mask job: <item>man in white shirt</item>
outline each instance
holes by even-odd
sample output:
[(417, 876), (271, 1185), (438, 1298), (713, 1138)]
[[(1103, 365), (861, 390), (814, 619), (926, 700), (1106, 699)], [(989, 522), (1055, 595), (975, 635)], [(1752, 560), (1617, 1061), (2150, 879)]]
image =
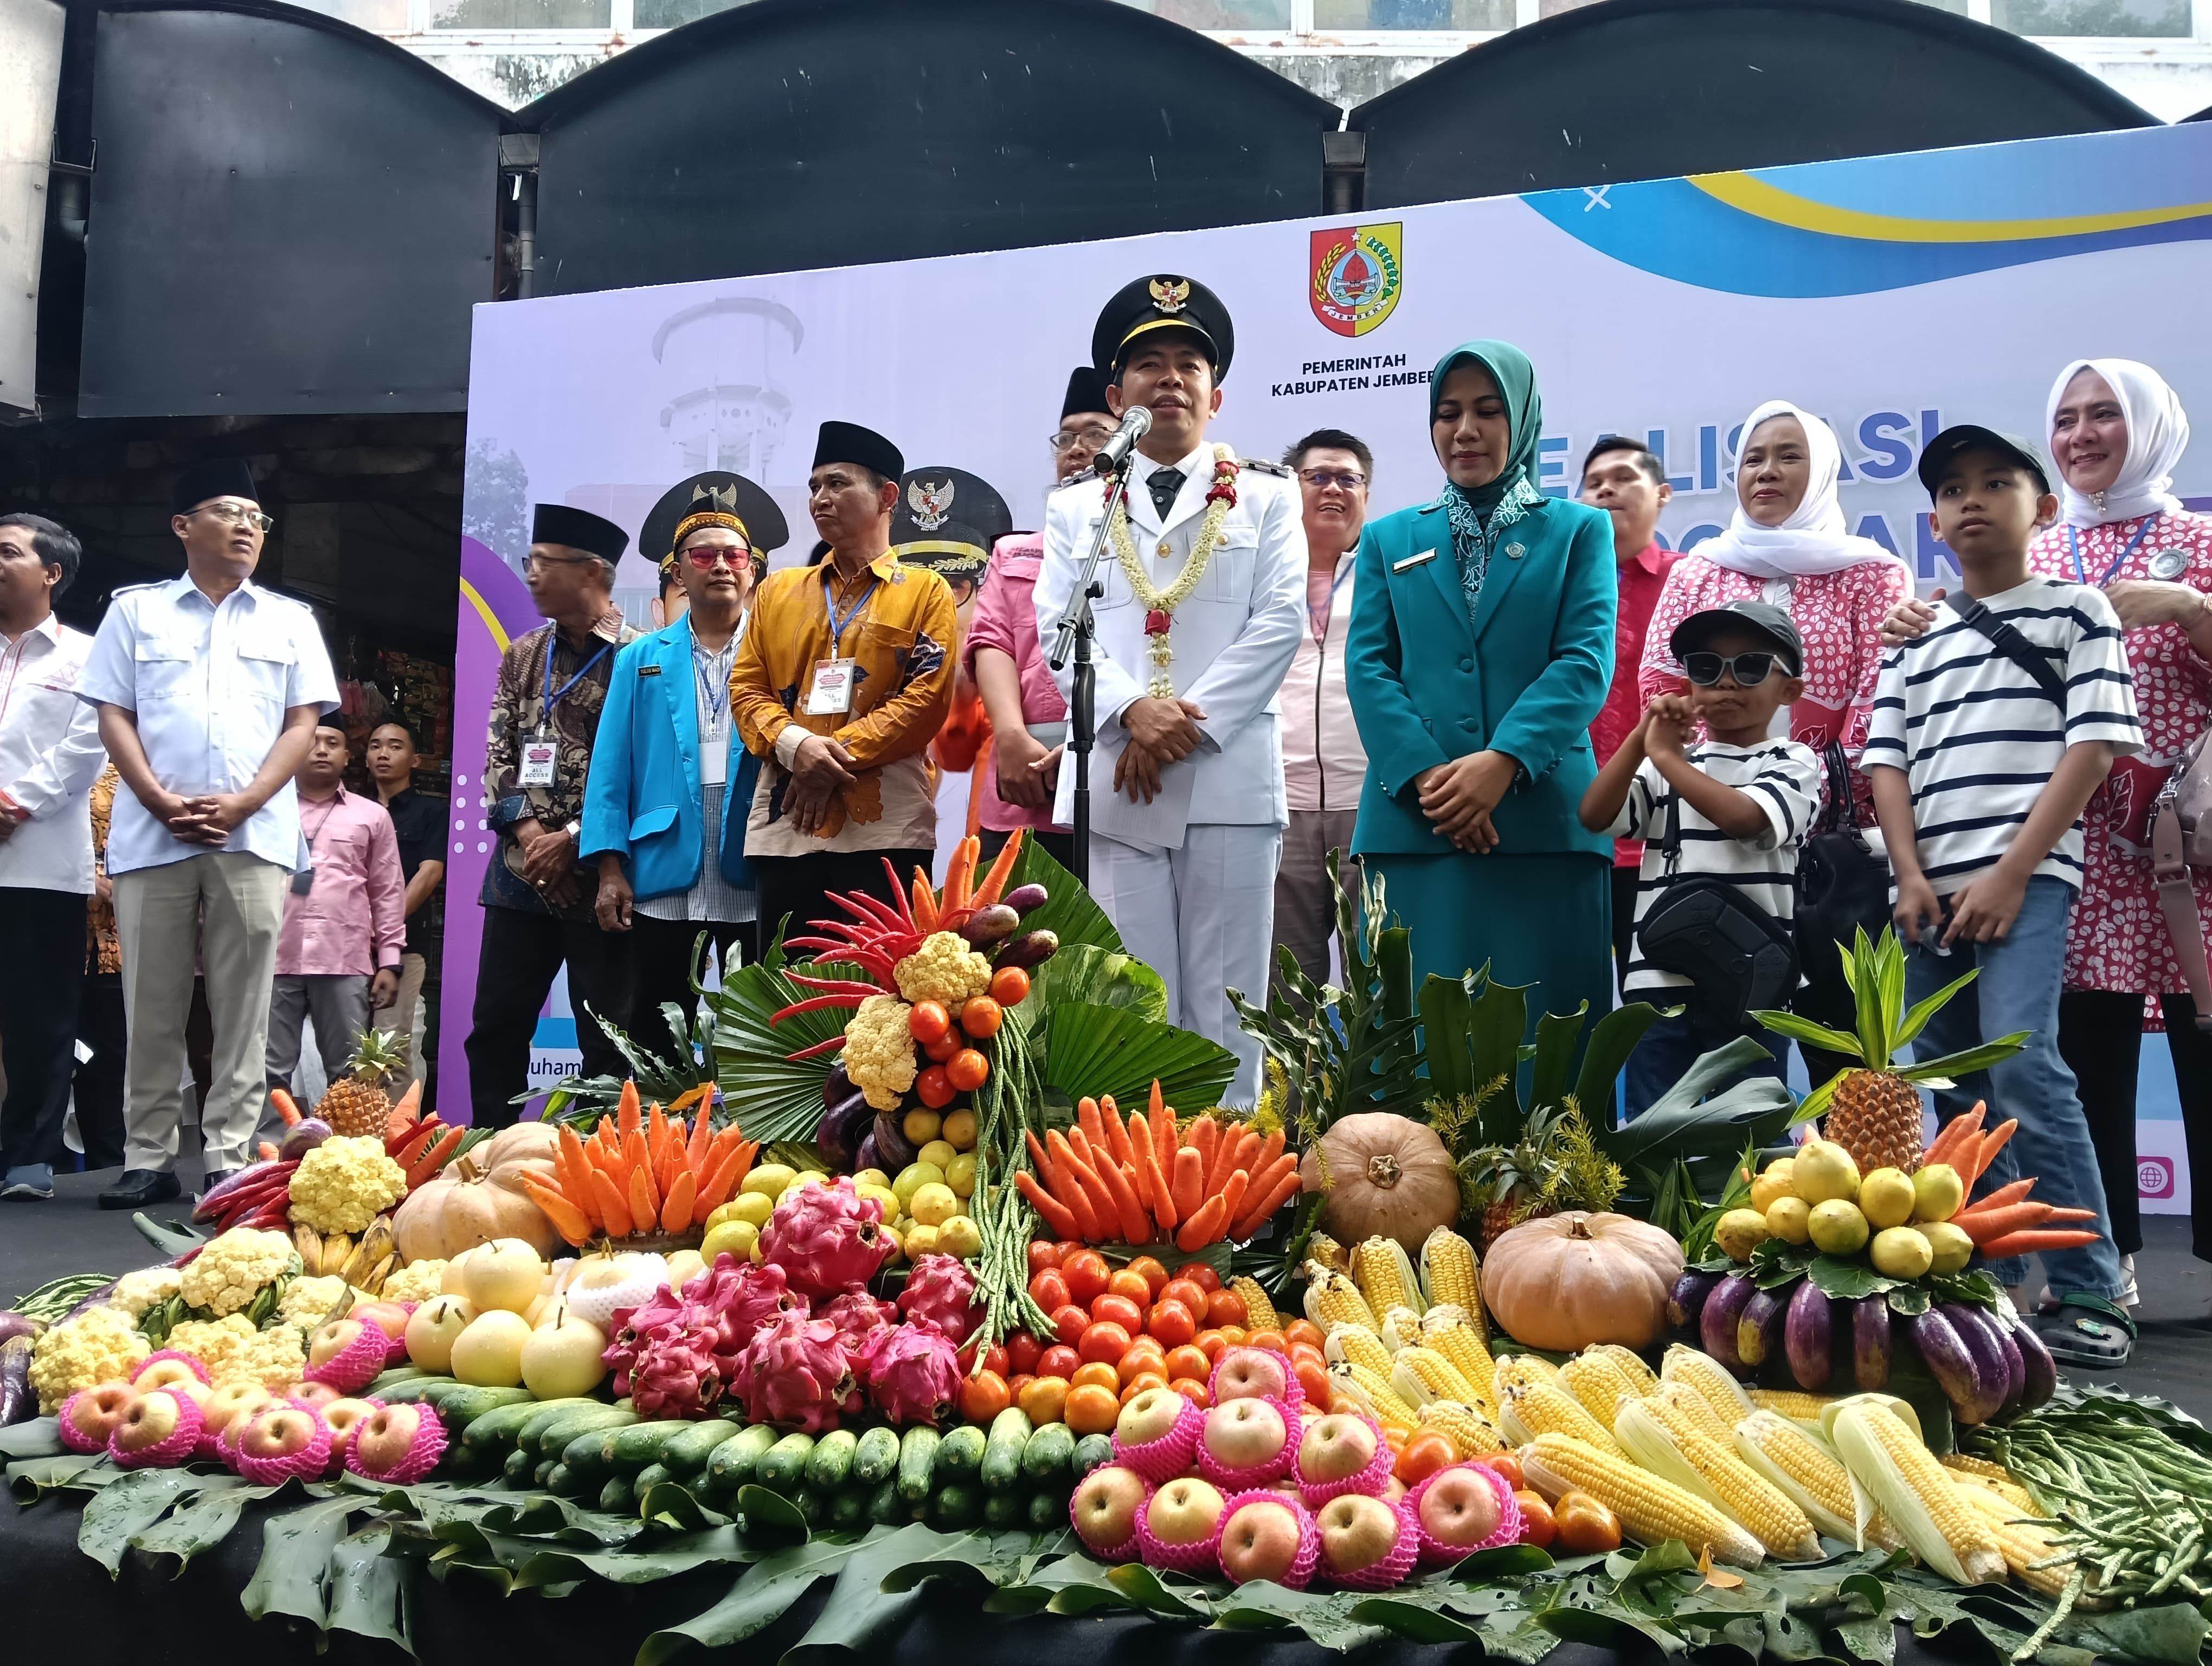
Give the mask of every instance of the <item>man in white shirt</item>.
[(220, 459), (188, 466), (173, 490), (172, 528), (184, 546), (187, 571), (179, 579), (117, 591), (101, 624), (76, 692), (98, 708), (100, 735), (129, 792), (117, 794), (108, 845), (130, 1034), (125, 1173), (99, 1200), (102, 1208), (136, 1208), (176, 1195), (185, 1037), (196, 958), (203, 964), (213, 1025), (212, 1083), (200, 1116), (207, 1185), (247, 1162), (262, 1104), (270, 1000), (287, 888), (302, 848), (295, 778), (322, 714), (337, 708), (338, 689), (316, 623), (305, 605), (251, 583), (270, 521), (243, 461)]
[(94, 886), (88, 794), (105, 762), (95, 715), (75, 694), (92, 639), (60, 623), (51, 605), (76, 575), (81, 552), (77, 539), (60, 526), (32, 514), (0, 514), (0, 1052), (4, 1052), (6, 1099), (0, 1110), (0, 1152), (6, 1153), (0, 1200), (51, 1199), (74, 1068), (73, 1049), (86, 952), (86, 899)]
[[(1187, 277), (1162, 275), (1137, 279), (1109, 301), (1094, 330), (1093, 351), (1115, 418), (1143, 404), (1152, 424), (1127, 462), (1131, 483), (1098, 569), (1096, 725), (1088, 884), (1132, 953), (1152, 966), (1167, 983), (1170, 1021), (1217, 1042), (1239, 1059), (1224, 1103), (1252, 1104), (1259, 1094), (1261, 1047), (1239, 1027), (1226, 988), (1261, 1000), (1267, 982), (1273, 884), (1287, 813), (1277, 696), (1304, 626), (1305, 539), (1291, 471), (1206, 441), (1233, 349), (1232, 321), (1217, 295)], [(1048, 654), (1104, 510), (1105, 485), (1083, 479), (1050, 498), (1035, 611)], [(1072, 823), (1074, 769), (1060, 770), (1054, 821)], [(1053, 675), (1065, 696), (1073, 690), (1073, 660)]]

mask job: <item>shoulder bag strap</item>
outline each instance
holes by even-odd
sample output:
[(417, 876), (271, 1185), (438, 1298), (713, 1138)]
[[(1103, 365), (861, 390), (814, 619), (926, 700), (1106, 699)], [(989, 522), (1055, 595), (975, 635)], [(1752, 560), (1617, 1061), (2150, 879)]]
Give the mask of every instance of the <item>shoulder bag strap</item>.
[(2185, 861), (2180, 815), (2170, 795), (2159, 805), (2151, 828), (2151, 847), (2155, 887), (2161, 913), (2196, 1010), (2196, 1025), (2200, 1031), (2212, 1031), (2212, 979), (2190, 869)]
[(2031, 676), (2041, 690), (2063, 710), (2068, 703), (2065, 681), (2044, 654), (2037, 649), (2017, 629), (1990, 611), (1978, 599), (1972, 599), (1962, 608), (1952, 603), (1964, 622), (1984, 636), (2002, 654)]

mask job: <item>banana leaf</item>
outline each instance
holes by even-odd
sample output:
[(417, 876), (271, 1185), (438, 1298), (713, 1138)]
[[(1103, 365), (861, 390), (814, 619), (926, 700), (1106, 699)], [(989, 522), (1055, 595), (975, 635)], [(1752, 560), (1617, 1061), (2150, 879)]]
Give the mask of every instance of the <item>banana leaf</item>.
[[(851, 1010), (836, 1006), (799, 1014), (773, 1025), (769, 1019), (778, 1010), (820, 993), (793, 983), (775, 967), (765, 962), (738, 968), (711, 998), (714, 1070), (729, 1113), (750, 1138), (764, 1144), (784, 1140), (811, 1140), (823, 1113), (824, 1085), (836, 1062), (835, 1052), (793, 1061), (787, 1055), (842, 1034)], [(823, 976), (866, 976), (857, 967), (823, 962), (818, 968)]]
[(1127, 1109), (1146, 1104), (1153, 1080), (1158, 1079), (1165, 1102), (1187, 1115), (1214, 1105), (1237, 1071), (1236, 1056), (1210, 1040), (1146, 1017), (1131, 1007), (1063, 1000), (1051, 1009), (1041, 1075), (1048, 1092), (1073, 1102), (1086, 1095), (1097, 1097), (1110, 1093)]
[(1640, 1116), (1616, 1128), (1606, 1129), (1593, 1122), (1600, 1146), (1616, 1162), (1626, 1168), (1650, 1163), (1662, 1151), (1688, 1159), (1739, 1151), (1747, 1140), (1761, 1146), (1778, 1137), (1791, 1118), (1796, 1104), (1786, 1085), (1773, 1076), (1752, 1077), (1705, 1099), (1715, 1085), (1746, 1068), (1771, 1059), (1758, 1040), (1740, 1036), (1723, 1047), (1702, 1055), (1679, 1081)]
[(1048, 928), (1056, 934), (1062, 950), (1081, 944), (1114, 952), (1123, 952), (1126, 946), (1108, 916), (1078, 880), (1035, 841), (1025, 837), (1007, 886), (1008, 893), (1030, 883), (1044, 885), (1048, 900), (1023, 916), (1020, 933)]
[(1052, 1007), (1070, 1001), (1129, 1008), (1148, 1019), (1165, 1023), (1168, 1013), (1165, 981), (1150, 966), (1122, 951), (1079, 943), (1064, 945), (1034, 970), (1030, 994), (1008, 1014), (1033, 1030)]
[[(1577, 1099), (1592, 1128), (1601, 1134), (1613, 1126), (1615, 1086), (1627, 1060), (1650, 1025), (1662, 1015), (1662, 1010), (1643, 1000), (1632, 1001), (1601, 1015), (1591, 1029), (1577, 1083)], [(1669, 1008), (1669, 1016), (1682, 1009)]]

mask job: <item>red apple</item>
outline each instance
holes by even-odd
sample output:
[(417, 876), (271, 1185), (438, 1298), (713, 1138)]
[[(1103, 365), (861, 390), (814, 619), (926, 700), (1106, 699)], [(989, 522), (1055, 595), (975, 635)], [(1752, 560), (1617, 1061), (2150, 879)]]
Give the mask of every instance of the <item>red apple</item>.
[(1155, 1493), (1147, 1509), (1146, 1521), (1153, 1537), (1164, 1545), (1177, 1546), (1203, 1542), (1212, 1535), (1225, 1504), (1218, 1490), (1200, 1478), (1184, 1476), (1169, 1482)]
[(417, 1407), (403, 1403), (381, 1406), (358, 1424), (352, 1433), (353, 1450), (356, 1461), (373, 1474), (382, 1474), (398, 1468), (409, 1456), (413, 1448), (421, 1420)]
[(1395, 1505), (1402, 1500), (1407, 1495), (1409, 1490), (1405, 1483), (1393, 1474), (1386, 1478), (1382, 1496), (1385, 1501)]
[(113, 1382), (102, 1383), (74, 1396), (70, 1409), (73, 1426), (84, 1441), (104, 1446), (140, 1393), (128, 1383)]
[(324, 1324), (314, 1331), (309, 1340), (307, 1363), (311, 1368), (323, 1366), (343, 1353), (358, 1340), (364, 1329), (364, 1322), (357, 1318), (349, 1316)]
[(140, 1394), (124, 1411), (113, 1432), (113, 1444), (125, 1454), (135, 1454), (160, 1444), (174, 1434), (184, 1414), (178, 1397), (165, 1387)]
[(228, 1429), (235, 1420), (243, 1427), (241, 1420), (249, 1419), (273, 1402), (274, 1397), (260, 1384), (242, 1381), (235, 1381), (219, 1385), (211, 1391), (203, 1408), (206, 1420), (204, 1433), (208, 1439)]
[(377, 1410), (376, 1403), (363, 1399), (344, 1397), (333, 1400), (319, 1408), (324, 1425), (331, 1431), (334, 1455), (342, 1455), (348, 1442), (362, 1421)]
[(407, 1310), (399, 1303), (379, 1299), (356, 1303), (349, 1311), (347, 1317), (374, 1325), (383, 1332), (388, 1340), (395, 1340), (404, 1336), (409, 1316)]
[(1207, 1411), (1201, 1439), (1215, 1461), (1230, 1470), (1251, 1469), (1277, 1457), (1289, 1438), (1277, 1406), (1266, 1400), (1249, 1398), (1229, 1400)]
[(1174, 1430), (1187, 1403), (1183, 1396), (1167, 1389), (1154, 1388), (1139, 1394), (1120, 1410), (1114, 1437), (1124, 1447), (1146, 1445), (1166, 1437)]
[(1212, 1397), (1217, 1404), (1240, 1398), (1256, 1397), (1273, 1398), (1287, 1402), (1291, 1396), (1288, 1364), (1282, 1356), (1263, 1349), (1239, 1347), (1224, 1352), (1214, 1378)]
[(312, 1444), (319, 1429), (315, 1414), (290, 1405), (278, 1405), (259, 1414), (246, 1427), (236, 1441), (240, 1454), (255, 1458), (283, 1458), (301, 1451)]
[(1503, 1515), (1494, 1487), (1470, 1468), (1462, 1464), (1444, 1469), (1430, 1480), (1417, 1511), (1422, 1526), (1431, 1537), (1449, 1547), (1473, 1547), (1496, 1532)]
[(131, 1386), (143, 1392), (167, 1388), (180, 1381), (199, 1383), (201, 1379), (188, 1359), (173, 1357), (152, 1361), (142, 1368), (132, 1381)]
[(1287, 1501), (1253, 1499), (1240, 1505), (1224, 1525), (1218, 1555), (1224, 1573), (1237, 1584), (1258, 1580), (1281, 1581), (1291, 1567), (1300, 1547), (1303, 1529), (1298, 1510)]
[(331, 1384), (316, 1381), (307, 1380), (288, 1386), (285, 1397), (295, 1399), (319, 1411), (329, 1404), (342, 1397), (339, 1390)]
[(1379, 1499), (1359, 1493), (1346, 1493), (1328, 1501), (1316, 1515), (1321, 1535), (1322, 1560), (1331, 1572), (1340, 1577), (1356, 1574), (1387, 1559), (1395, 1547), (1403, 1524), (1399, 1511)]
[(1374, 1460), (1377, 1440), (1373, 1426), (1358, 1416), (1334, 1413), (1316, 1421), (1304, 1432), (1299, 1446), (1297, 1463), (1299, 1476), (1310, 1482), (1322, 1484), (1346, 1480), (1363, 1472)]
[(1120, 1465), (1107, 1464), (1090, 1472), (1074, 1491), (1071, 1511), (1079, 1535), (1091, 1549), (1102, 1553), (1112, 1552), (1127, 1544), (1135, 1533), (1138, 1513), (1144, 1503), (1145, 1484), (1135, 1473)]

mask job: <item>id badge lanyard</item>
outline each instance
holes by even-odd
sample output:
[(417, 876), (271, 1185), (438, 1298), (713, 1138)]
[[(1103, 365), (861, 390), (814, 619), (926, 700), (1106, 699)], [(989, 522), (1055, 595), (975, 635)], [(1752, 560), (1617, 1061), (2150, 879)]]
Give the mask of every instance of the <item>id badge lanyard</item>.
[(698, 691), (698, 708), (700, 715), (701, 776), (702, 787), (721, 786), (726, 780), (728, 739), (725, 730), (730, 700), (728, 665), (737, 648), (735, 638), (722, 654), (708, 654), (694, 638), (692, 664)]
[(553, 659), (555, 639), (549, 636), (540, 721), (535, 735), (525, 742), (520, 784), (529, 787), (553, 786), (556, 746), (551, 727), (554, 709), (611, 653), (612, 644), (605, 644), (556, 692), (553, 686)]
[(842, 654), (842, 637), (870, 604), (881, 581), (874, 580), (852, 606), (840, 617), (834, 597), (831, 575), (825, 566), (823, 579), (825, 609), (832, 635), (832, 659), (817, 663), (806, 706), (808, 715), (840, 714), (851, 711), (854, 662)]
[[(2070, 525), (2066, 528), (2069, 548), (2078, 581), (2085, 585), (2094, 583), (2100, 588), (2111, 582), (2114, 575), (2142, 544), (2162, 517), (2153, 514), (2137, 530), (2098, 580), (2092, 582), (2086, 575), (2076, 529)], [(2179, 576), (2176, 574), (2154, 574), (2161, 578)]]

